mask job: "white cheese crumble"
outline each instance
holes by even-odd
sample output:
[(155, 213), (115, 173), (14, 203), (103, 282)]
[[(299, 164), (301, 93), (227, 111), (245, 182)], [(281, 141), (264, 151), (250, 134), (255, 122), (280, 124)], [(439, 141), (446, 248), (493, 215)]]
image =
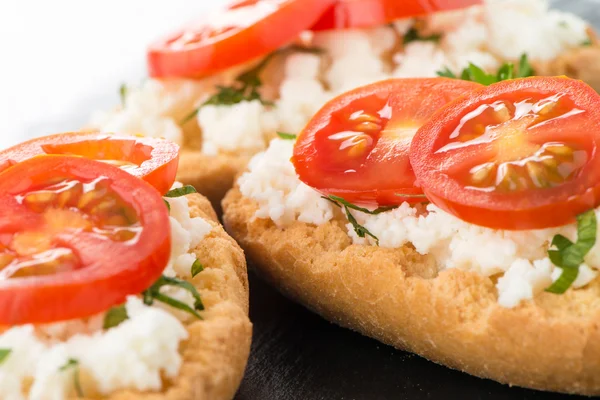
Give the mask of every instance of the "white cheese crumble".
[(214, 105), (208, 105), (201, 107), (198, 116), (198, 122), (203, 134), (203, 151), (207, 154), (215, 154), (221, 151), (228, 152), (243, 151), (255, 153), (266, 148), (267, 137), (275, 133), (277, 123), (273, 116), (259, 100), (245, 101), (230, 106)]
[[(412, 207), (406, 203), (395, 209), (375, 216), (355, 211), (352, 212), (358, 222), (379, 239), (379, 246), (386, 248), (398, 248), (411, 243), (419, 254), (434, 256), (440, 270), (454, 268), (476, 272), (485, 276), (501, 275), (497, 285), (500, 305), (513, 308), (523, 300), (529, 299), (549, 286), (560, 276), (561, 269), (553, 265), (547, 257), (551, 241), (556, 234), (561, 234), (575, 242), (577, 234), (576, 224), (550, 229), (522, 231), (505, 231), (486, 228), (467, 223), (445, 212), (433, 205)], [(318, 193), (298, 180), (290, 159), (293, 152), (293, 140), (273, 140), (267, 151), (254, 157), (247, 172), (239, 180), (240, 189), (243, 195), (256, 201), (259, 208), (255, 215), (257, 218), (270, 219), (278, 226), (284, 228), (296, 220), (320, 226), (333, 218), (333, 206)], [(579, 276), (573, 288), (585, 286), (596, 277), (600, 263), (600, 240), (585, 257), (586, 264), (581, 266)], [(375, 245), (375, 239), (358, 237), (352, 225), (348, 223), (345, 229), (356, 245)], [(600, 221), (600, 208), (595, 212)]]
[(217, 81), (212, 78), (198, 81), (192, 80), (164, 80), (148, 79), (139, 86), (130, 85), (126, 87), (124, 102), (125, 107), (120, 109), (108, 112), (98, 112), (92, 115), (89, 128), (109, 132), (128, 134), (141, 134), (154, 137), (162, 137), (179, 144), (183, 142), (183, 133), (178, 124), (194, 110), (197, 105), (212, 89)]
[(319, 225), (328, 221), (333, 217), (333, 210), (330, 202), (321, 198), (320, 194), (298, 180), (293, 166), (290, 160), (292, 153), (294, 141), (288, 140), (275, 139), (271, 143), (267, 151), (253, 158), (249, 165), (249, 171), (241, 176), (239, 182), (240, 188), (245, 197), (251, 198), (257, 201), (259, 205), (259, 209), (256, 214), (256, 218), (271, 219), (280, 227), (286, 226), (296, 220)]
[[(188, 338), (188, 333), (180, 321), (170, 313), (158, 308), (144, 305), (139, 297), (131, 296), (127, 299), (126, 307), (129, 318), (118, 326), (106, 331), (99, 331), (91, 335), (74, 335), (66, 341), (56, 344), (49, 344), (43, 341), (36, 335), (34, 327), (30, 325), (13, 327), (0, 336), (0, 348), (9, 348), (11, 352), (0, 366), (0, 398), (19, 400), (27, 398), (31, 400), (62, 399), (73, 393), (74, 385), (70, 370), (61, 371), (61, 367), (71, 359), (78, 360), (80, 372), (90, 376), (100, 394), (107, 394), (119, 389), (129, 388), (142, 391), (149, 390), (158, 390), (162, 387), (161, 374), (169, 378), (175, 377), (182, 363), (182, 359), (178, 349), (181, 341)], [(32, 380), (32, 385), (28, 396), (22, 391), (25, 380)]]
[[(152, 306), (146, 306), (138, 296), (128, 296), (126, 304), (128, 319), (117, 326), (106, 331), (102, 330), (104, 314), (81, 320), (64, 321), (40, 326), (24, 325), (12, 327), (0, 335), (0, 348), (12, 351), (0, 365), (0, 398), (7, 400), (60, 400), (75, 395), (74, 378), (75, 368), (60, 369), (71, 359), (78, 361), (79, 373), (86, 376), (84, 389), (97, 391), (105, 395), (120, 389), (132, 389), (140, 391), (158, 390), (162, 389), (162, 377), (175, 378), (181, 366), (182, 359), (179, 349), (180, 342), (188, 338), (188, 334), (182, 322), (190, 319), (190, 315), (157, 302)], [(174, 277), (191, 278), (191, 268), (196, 258), (192, 251), (212, 230), (211, 224), (199, 217), (190, 218), (189, 200), (185, 197), (165, 198), (171, 206), (170, 216), (172, 245), (170, 261), (163, 274)], [(163, 288), (165, 294), (193, 306), (194, 300), (192, 295), (182, 288)], [(32, 382), (29, 392), (25, 392), (28, 382)]]

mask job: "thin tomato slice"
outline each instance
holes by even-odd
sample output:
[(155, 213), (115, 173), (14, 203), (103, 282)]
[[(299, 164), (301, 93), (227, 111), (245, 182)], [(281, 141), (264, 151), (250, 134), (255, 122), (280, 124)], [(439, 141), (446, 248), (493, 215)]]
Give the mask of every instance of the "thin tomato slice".
[(482, 87), (476, 83), (444, 78), (418, 78), (414, 79), (393, 79), (365, 86), (346, 93), (332, 100), (317, 113), (298, 137), (294, 150), (293, 162), (299, 177), (303, 182), (324, 194), (339, 196), (352, 203), (376, 206), (398, 205), (405, 201), (422, 202), (422, 190), (414, 185), (415, 178), (409, 160), (409, 150), (413, 135), (436, 111), (455, 98)]
[(266, 55), (295, 40), (301, 32), (311, 27), (332, 4), (334, 0), (238, 0), (226, 8), (207, 16), (201, 20), (152, 44), (149, 49), (147, 57), (150, 76), (162, 78), (171, 77), (180, 77), (195, 78), (216, 73)]
[(179, 157), (179, 145), (166, 140), (157, 138), (90, 132), (92, 133), (64, 133), (34, 139), (0, 152), (0, 171), (17, 163), (38, 155), (49, 154), (76, 155), (109, 163), (120, 167), (135, 176), (142, 178), (152, 185), (162, 194), (166, 193), (171, 187), (176, 179)]
[(170, 229), (168, 211), (159, 193), (147, 183), (113, 166), (80, 157), (46, 155), (30, 158), (0, 173), (0, 324), (47, 323), (91, 316), (123, 302), (127, 295), (139, 294), (159, 278), (170, 257)]
[(337, 0), (334, 6), (329, 9), (317, 23), (313, 26), (312, 30), (324, 30), (339, 29), (360, 28), (376, 26), (382, 25), (399, 19), (424, 15), (436, 12), (459, 9), (475, 5), (481, 4), (483, 0), (408, 0), (404, 1), (396, 0)]
[(537, 229), (559, 226), (574, 222), (577, 215), (598, 206), (600, 202), (600, 95), (583, 82), (562, 77), (536, 77), (502, 82), (476, 92), (470, 96), (459, 99), (440, 110), (415, 136), (411, 149), (411, 161), (418, 180), (428, 198), (439, 207), (468, 222), (491, 228), (516, 230)]

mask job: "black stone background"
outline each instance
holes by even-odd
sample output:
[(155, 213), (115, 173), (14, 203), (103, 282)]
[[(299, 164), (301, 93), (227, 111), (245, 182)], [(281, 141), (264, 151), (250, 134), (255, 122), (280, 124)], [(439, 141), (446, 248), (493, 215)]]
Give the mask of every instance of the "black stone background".
[[(435, 364), (415, 355), (397, 350), (354, 332), (334, 325), (288, 300), (250, 273), (251, 295), (251, 318), (254, 324), (254, 336), (251, 355), (245, 377), (235, 400), (367, 400), (401, 399), (413, 400), (430, 399), (476, 399), (503, 400), (507, 399), (550, 400), (568, 398), (577, 399), (581, 397), (545, 393), (505, 386), (494, 382), (473, 377)], [(558, 0), (552, 2), (553, 6), (574, 12), (593, 22), (600, 30), (600, 0)]]

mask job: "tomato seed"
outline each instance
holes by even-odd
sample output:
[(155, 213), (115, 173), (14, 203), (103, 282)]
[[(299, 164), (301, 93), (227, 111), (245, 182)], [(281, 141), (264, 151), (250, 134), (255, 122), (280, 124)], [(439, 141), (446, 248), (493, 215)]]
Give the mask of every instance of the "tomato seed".
[(497, 110), (496, 111), (496, 115), (499, 121), (499, 122), (503, 123), (508, 121), (512, 118), (510, 112), (507, 107), (503, 107)]
[(49, 205), (55, 201), (58, 195), (56, 193), (48, 191), (39, 191), (37, 192), (31, 193), (25, 196), (23, 200), (23, 204), (27, 206), (32, 210), (36, 212), (41, 212), (46, 209)]
[(348, 118), (352, 121), (360, 123), (366, 122), (370, 122), (378, 124), (381, 124), (382, 120), (379, 117), (372, 114), (364, 113), (356, 113), (352, 115)]
[(551, 145), (553, 146), (549, 146), (545, 147), (545, 150), (551, 153), (562, 156), (572, 156), (574, 152), (574, 151), (571, 147), (564, 145)]
[(82, 209), (82, 210), (87, 208), (91, 203), (100, 199), (107, 194), (105, 189), (96, 189), (83, 194), (80, 198), (77, 204), (77, 208)]
[(538, 115), (543, 116), (547, 115), (548, 114), (554, 110), (558, 104), (559, 103), (553, 102), (551, 102), (544, 106), (543, 107), (543, 108), (538, 111)]
[(471, 172), (471, 179), (474, 184), (479, 185), (481, 184), (489, 178), (492, 171), (495, 165), (492, 163), (488, 163), (478, 167)]
[(555, 170), (558, 166), (558, 162), (555, 158), (547, 156), (540, 159), (542, 160), (540, 160), (547, 168)]
[(362, 122), (354, 127), (354, 129), (361, 132), (370, 131), (379, 131), (383, 128), (379, 124), (372, 122)]

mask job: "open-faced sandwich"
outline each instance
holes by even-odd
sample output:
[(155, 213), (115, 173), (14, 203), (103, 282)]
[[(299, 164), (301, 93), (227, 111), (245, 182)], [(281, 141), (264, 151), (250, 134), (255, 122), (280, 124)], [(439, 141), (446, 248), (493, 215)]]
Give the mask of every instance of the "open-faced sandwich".
[(97, 113), (92, 119), (89, 128), (168, 138), (183, 145), (179, 181), (196, 186), (216, 204), (232, 185), (234, 177), (244, 167), (251, 156), (265, 149), (277, 132), (297, 133), (329, 99), (358, 86), (393, 77), (426, 77), (462, 75), (478, 81), (482, 72), (495, 73), (507, 62), (521, 64), (520, 73), (524, 75), (566, 75), (584, 80), (596, 88), (600, 88), (600, 48), (589, 25), (574, 15), (550, 9), (546, 0), (462, 0), (427, 2), (412, 0), (242, 0), (215, 12), (153, 44), (148, 51), (149, 79), (138, 85), (126, 85), (121, 88), (122, 105), (115, 110)]
[(243, 252), (221, 227), (209, 202), (191, 187), (174, 183), (180, 147), (163, 139), (116, 135), (74, 133), (49, 136), (24, 143), (0, 153), (0, 398), (6, 400), (58, 400), (74, 398), (143, 399), (231, 399), (238, 387), (248, 358), (251, 338), (251, 325), (248, 318), (248, 283)]
[[(256, 156), (223, 203), (225, 227), (241, 245), (259, 273), (286, 294), (330, 320), (401, 349), (409, 350), (444, 365), (500, 382), (538, 389), (590, 395), (600, 395), (600, 244), (597, 217), (600, 213), (600, 95), (582, 81), (561, 77), (532, 77), (502, 81), (489, 86), (444, 78), (392, 79), (355, 89), (332, 100), (318, 112), (296, 138), (291, 135), (272, 141), (266, 152)], [(503, 77), (514, 76), (515, 71), (506, 67)], [(490, 81), (500, 78), (485, 74)]]

